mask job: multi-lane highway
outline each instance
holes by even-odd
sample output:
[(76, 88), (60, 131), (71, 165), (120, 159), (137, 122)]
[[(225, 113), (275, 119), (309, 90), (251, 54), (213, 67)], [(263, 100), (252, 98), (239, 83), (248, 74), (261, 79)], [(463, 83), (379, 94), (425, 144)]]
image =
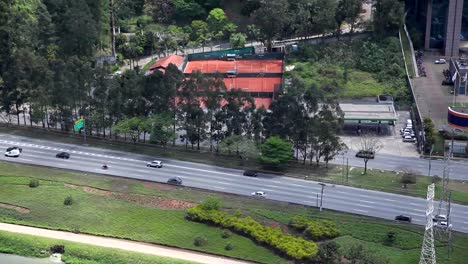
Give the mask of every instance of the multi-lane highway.
[[(0, 150), (12, 146), (18, 146), (24, 148), (20, 158), (9, 158), (2, 155), (0, 160), (5, 161), (39, 165), (119, 176), (151, 181), (166, 182), (168, 178), (176, 176), (183, 178), (183, 185), (243, 195), (248, 195), (255, 191), (265, 191), (268, 199), (290, 202), (312, 206), (317, 206), (317, 195), (322, 187), (316, 182), (269, 175), (261, 175), (257, 178), (253, 178), (242, 176), (242, 171), (208, 165), (173, 160), (161, 159), (164, 163), (164, 168), (149, 168), (145, 166), (147, 161), (158, 158), (135, 154), (54, 142), (23, 137), (0, 134)], [(342, 186), (327, 185), (324, 192), (323, 203), (324, 208), (393, 220), (396, 215), (405, 214), (411, 216), (415, 224), (423, 225), (425, 221), (425, 211), (426, 203), (425, 199)], [(451, 220), (454, 230), (468, 233), (468, 206), (454, 204), (452, 207)], [(63, 151), (69, 152), (72, 156), (67, 160), (54, 158), (56, 154)], [(103, 163), (107, 163), (109, 170), (100, 169)]]

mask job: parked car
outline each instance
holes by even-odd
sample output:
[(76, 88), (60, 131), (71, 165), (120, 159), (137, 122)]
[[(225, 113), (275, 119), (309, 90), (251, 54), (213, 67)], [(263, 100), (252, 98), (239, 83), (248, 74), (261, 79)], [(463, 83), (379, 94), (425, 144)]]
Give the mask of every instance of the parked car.
[(169, 178), (167, 181), (168, 184), (181, 185), (182, 185), (182, 179), (178, 177), (172, 177), (174, 178)]
[(266, 197), (266, 193), (263, 191), (255, 191), (257, 192), (253, 192), (252, 191), (251, 196), (258, 197)]
[(412, 220), (410, 216), (404, 215), (399, 215), (395, 217), (395, 220), (398, 221), (407, 222), (411, 223), (411, 219)]
[(371, 151), (363, 150), (361, 150), (356, 153), (355, 157), (362, 158), (374, 159), (375, 157), (375, 152)]
[(446, 62), (446, 60), (442, 58), (438, 59), (433, 62), (436, 64), (445, 64)]
[(70, 154), (66, 152), (61, 152), (57, 154), (56, 153), (56, 158), (68, 159), (70, 158)]
[(163, 166), (162, 161), (157, 160), (153, 160), (153, 161), (147, 163), (146, 165), (147, 167), (162, 168)]
[(244, 171), (243, 175), (246, 176), (252, 177), (256, 177), (258, 176), (256, 171), (252, 170), (247, 170), (245, 171)]
[(6, 156), (4, 157), (19, 157), (21, 152), (18, 148), (13, 148), (15, 149), (11, 149), (10, 151), (7, 150), (4, 155)]
[(404, 135), (403, 142), (414, 142), (417, 140), (409, 135), (406, 135), (405, 137)]

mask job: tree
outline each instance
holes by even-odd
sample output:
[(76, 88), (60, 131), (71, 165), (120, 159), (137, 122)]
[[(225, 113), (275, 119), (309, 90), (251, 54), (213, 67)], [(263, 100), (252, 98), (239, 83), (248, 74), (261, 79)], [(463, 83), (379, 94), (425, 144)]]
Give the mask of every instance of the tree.
[(417, 173), (408, 168), (404, 168), (400, 171), (402, 171), (402, 175), (400, 181), (404, 186), (405, 190), (406, 189), (408, 184), (415, 184), (417, 180), (417, 176), (416, 178)]
[(172, 17), (174, 14), (175, 8), (173, 2), (170, 0), (145, 0), (144, 10), (146, 14), (150, 15), (156, 23), (164, 23), (169, 22)]
[(374, 158), (376, 153), (383, 148), (382, 144), (381, 144), (379, 139), (377, 136), (369, 135), (362, 135), (360, 138), (360, 149), (357, 155), (361, 155), (357, 157), (363, 158), (365, 167), (364, 170), (364, 174), (368, 173), (367, 172), (367, 164), (369, 160)]
[(391, 35), (397, 32), (404, 23), (404, 1), (398, 0), (376, 0), (373, 7), (375, 10), (373, 16), (374, 31), (379, 35)]
[(211, 34), (215, 40), (222, 40), (225, 35), (225, 34), (229, 32), (229, 33), (233, 32), (236, 28), (236, 26), (228, 20), (227, 16), (226, 16), (224, 11), (220, 8), (216, 8), (212, 10), (211, 10), (206, 20), (208, 26), (208, 30)]
[(172, 128), (173, 123), (173, 119), (170, 114), (156, 114), (147, 120), (151, 127), (150, 140), (151, 143), (158, 143), (162, 145), (165, 151), (168, 143), (176, 138), (176, 134), (174, 132)]
[(287, 163), (291, 158), (292, 144), (276, 136), (268, 138), (261, 146), (261, 151), (260, 162), (264, 164), (268, 167), (276, 168), (277, 169), (287, 165)]
[(242, 33), (235, 33), (230, 36), (230, 42), (231, 48), (235, 48), (233, 49), (240, 48), (244, 48), (246, 43), (246, 35)]
[(255, 22), (264, 38), (263, 41), (266, 46), (268, 51), (272, 51), (273, 40), (281, 36), (286, 25), (289, 23), (290, 19), (289, 12), (288, 13), (289, 4), (287, 0), (277, 0), (273, 1), (261, 1), (261, 7), (255, 10), (252, 14), (254, 18)]
[(240, 158), (241, 162), (249, 157), (255, 158), (259, 156), (259, 151), (254, 141), (243, 136), (232, 135), (222, 140), (219, 146), (220, 150), (229, 154), (234, 153)]
[(192, 32), (190, 36), (190, 40), (194, 41), (201, 44), (203, 48), (203, 52), (206, 44), (210, 39), (208, 27), (207, 23), (201, 20), (193, 20), (191, 24)]
[(252, 24), (247, 26), (247, 30), (246, 33), (249, 40), (250, 38), (251, 44), (251, 46), (253, 46), (253, 42), (258, 40), (262, 39), (260, 29), (255, 26), (257, 25)]
[(124, 133), (130, 135), (131, 138), (135, 145), (137, 141), (139, 141), (140, 136), (143, 131), (143, 126), (145, 121), (143, 118), (139, 117), (132, 117), (134, 118), (125, 119), (119, 122), (115, 125), (113, 126), (113, 130), (119, 133)]
[(431, 119), (429, 118), (424, 118), (423, 122), (423, 126), (425, 135), (425, 149), (426, 151), (430, 151), (432, 147), (435, 143), (436, 141), (436, 137), (434, 133), (434, 125)]
[(346, 22), (350, 27), (350, 33), (353, 33), (356, 26), (359, 22), (361, 17), (361, 12), (364, 0), (340, 0), (336, 9), (335, 15), (335, 19), (337, 27), (337, 33), (340, 34), (342, 25)]

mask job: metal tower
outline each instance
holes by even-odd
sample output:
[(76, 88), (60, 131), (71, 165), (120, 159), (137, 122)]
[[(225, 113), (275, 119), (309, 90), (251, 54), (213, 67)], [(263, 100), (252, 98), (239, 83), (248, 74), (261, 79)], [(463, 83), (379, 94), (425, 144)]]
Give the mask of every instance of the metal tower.
[(434, 243), (433, 223), (433, 219), (434, 203), (433, 205), (435, 183), (428, 186), (427, 195), (426, 222), (424, 238), (422, 246), (419, 264), (436, 264), (436, 257)]

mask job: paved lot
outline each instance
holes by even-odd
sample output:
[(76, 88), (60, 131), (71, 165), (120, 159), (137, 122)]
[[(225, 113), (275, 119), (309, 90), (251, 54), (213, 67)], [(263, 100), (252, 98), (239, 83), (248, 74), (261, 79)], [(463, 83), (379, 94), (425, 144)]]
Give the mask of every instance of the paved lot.
[[(390, 126), (386, 125), (382, 127), (382, 134), (378, 135), (380, 143), (383, 147), (378, 153), (406, 157), (419, 157), (415, 144), (413, 143), (402, 142), (402, 138), (400, 134), (400, 129), (406, 125), (406, 121), (410, 116), (409, 112), (405, 111), (397, 111), (398, 120), (394, 126)], [(353, 151), (356, 152), (360, 149), (360, 145), (361, 137), (355, 134), (351, 133), (347, 133), (342, 139), (347, 146)]]

